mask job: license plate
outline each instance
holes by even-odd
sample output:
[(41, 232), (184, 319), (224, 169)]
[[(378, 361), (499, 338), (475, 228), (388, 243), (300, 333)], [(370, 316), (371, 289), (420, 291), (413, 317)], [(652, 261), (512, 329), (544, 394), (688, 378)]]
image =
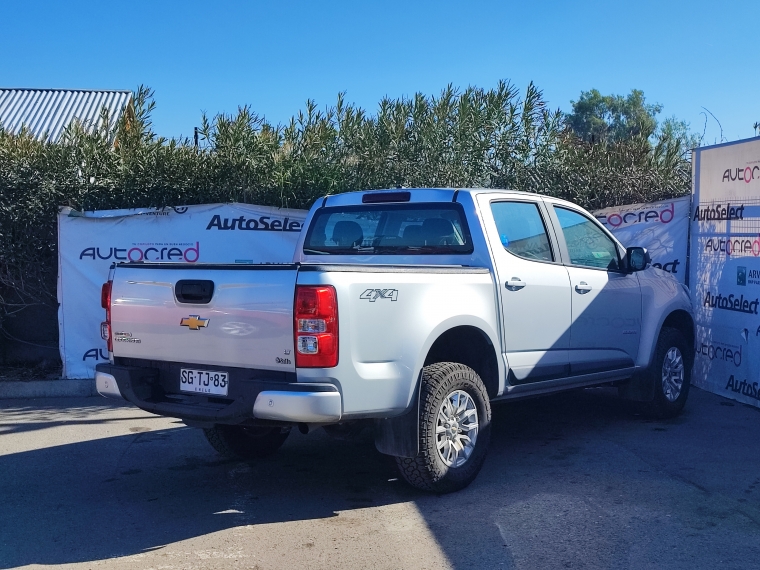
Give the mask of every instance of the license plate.
[(181, 369), (180, 378), (180, 391), (225, 396), (228, 394), (229, 381), (227, 372), (215, 371), (209, 371), (193, 369)]

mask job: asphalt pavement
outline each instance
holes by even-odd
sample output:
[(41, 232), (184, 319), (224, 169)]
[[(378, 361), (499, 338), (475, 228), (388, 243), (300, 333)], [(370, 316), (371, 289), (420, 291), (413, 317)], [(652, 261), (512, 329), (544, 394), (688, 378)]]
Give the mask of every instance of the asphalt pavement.
[(467, 490), (444, 496), (428, 495), (408, 487), (398, 477), (392, 460), (376, 452), (368, 429), (356, 441), (332, 441), (321, 429), (306, 436), (294, 431), (277, 456), (257, 463), (224, 460), (207, 444), (200, 430), (98, 397), (0, 401), (0, 568), (34, 565), (73, 568), (161, 569), (224, 568), (288, 569), (409, 568), (501, 569), (572, 568), (760, 568), (760, 411), (693, 388), (683, 416), (671, 421), (652, 421), (638, 414), (608, 389), (594, 389), (495, 406), (491, 449), (482, 472)]

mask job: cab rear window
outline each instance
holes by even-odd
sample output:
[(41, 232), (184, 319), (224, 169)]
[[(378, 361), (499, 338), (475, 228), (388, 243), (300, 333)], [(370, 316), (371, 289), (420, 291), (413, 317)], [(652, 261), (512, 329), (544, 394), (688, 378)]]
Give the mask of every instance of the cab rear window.
[(370, 255), (459, 254), (470, 254), (473, 250), (472, 242), (461, 205), (452, 203), (438, 204), (385, 204), (323, 208), (317, 211), (309, 228), (304, 244), (304, 254)]

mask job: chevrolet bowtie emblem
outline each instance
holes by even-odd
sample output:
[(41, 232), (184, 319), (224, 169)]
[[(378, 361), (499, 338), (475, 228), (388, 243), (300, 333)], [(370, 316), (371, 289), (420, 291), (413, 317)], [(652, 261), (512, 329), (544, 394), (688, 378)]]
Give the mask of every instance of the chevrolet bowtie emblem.
[(207, 327), (209, 320), (208, 318), (202, 318), (198, 315), (191, 315), (186, 318), (182, 318), (180, 325), (189, 327), (190, 330), (199, 330), (203, 327)]

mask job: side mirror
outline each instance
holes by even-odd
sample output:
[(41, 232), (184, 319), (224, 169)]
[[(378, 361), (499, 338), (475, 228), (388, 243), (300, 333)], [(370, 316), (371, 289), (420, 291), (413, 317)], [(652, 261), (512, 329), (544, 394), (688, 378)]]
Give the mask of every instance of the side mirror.
[(641, 247), (628, 247), (626, 250), (626, 258), (628, 270), (632, 272), (644, 270), (651, 262), (651, 257), (645, 248)]

